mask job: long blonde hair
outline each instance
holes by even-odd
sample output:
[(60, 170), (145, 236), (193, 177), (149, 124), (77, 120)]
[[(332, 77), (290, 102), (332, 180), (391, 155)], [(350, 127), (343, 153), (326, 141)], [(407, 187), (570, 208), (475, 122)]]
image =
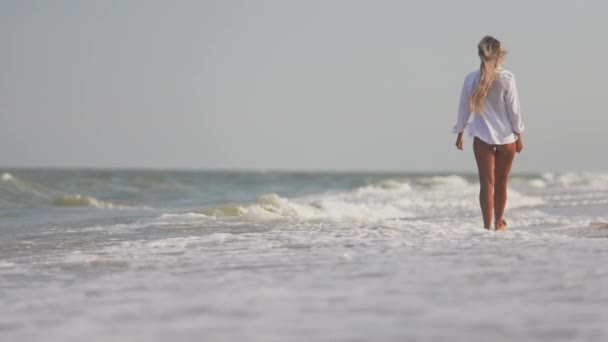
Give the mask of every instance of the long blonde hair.
[(497, 75), (496, 70), (499, 68), (506, 53), (499, 40), (491, 36), (484, 36), (478, 44), (478, 54), (481, 60), (480, 73), (479, 82), (469, 98), (469, 106), (473, 112), (481, 115), (483, 112), (485, 99)]

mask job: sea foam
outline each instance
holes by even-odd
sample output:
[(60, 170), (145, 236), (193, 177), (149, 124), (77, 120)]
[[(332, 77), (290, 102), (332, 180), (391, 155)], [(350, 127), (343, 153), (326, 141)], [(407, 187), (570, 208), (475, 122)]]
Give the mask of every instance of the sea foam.
[[(438, 209), (445, 212), (478, 211), (477, 196), (478, 187), (458, 175), (448, 177), (432, 177), (424, 179), (415, 184), (393, 180), (388, 180), (346, 191), (320, 193), (301, 197), (289, 198), (273, 193), (262, 195), (252, 202), (232, 203), (200, 209), (197, 213), (216, 218), (238, 217), (251, 220), (294, 219), (319, 219), (369, 221), (435, 216)], [(544, 204), (542, 198), (523, 195), (511, 189), (509, 193), (510, 198), (509, 207), (531, 207)]]
[(100, 200), (94, 197), (85, 195), (77, 194), (71, 194), (58, 197), (54, 199), (53, 204), (57, 206), (78, 207), (90, 207), (111, 209), (116, 208), (120, 208), (124, 207), (112, 203)]

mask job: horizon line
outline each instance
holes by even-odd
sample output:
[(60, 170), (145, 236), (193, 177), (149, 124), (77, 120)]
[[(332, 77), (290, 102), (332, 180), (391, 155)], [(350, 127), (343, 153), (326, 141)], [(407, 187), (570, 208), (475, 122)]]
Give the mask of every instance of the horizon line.
[[(476, 175), (476, 170), (435, 170), (375, 169), (347, 169), (335, 168), (331, 169), (311, 168), (259, 168), (237, 167), (175, 167), (143, 166), (91, 166), (39, 165), (35, 166), (29, 165), (0, 165), (0, 171), (21, 170), (44, 170), (67, 171), (161, 171), (184, 172), (221, 172), (244, 173), (283, 173), (334, 174), (425, 174), (448, 175), (454, 174), (465, 175)], [(530, 174), (549, 173), (553, 172), (558, 173), (582, 172), (599, 173), (603, 173), (608, 172), (608, 170), (555, 170), (533, 171), (528, 170), (520, 171), (515, 170), (511, 174), (523, 175)]]

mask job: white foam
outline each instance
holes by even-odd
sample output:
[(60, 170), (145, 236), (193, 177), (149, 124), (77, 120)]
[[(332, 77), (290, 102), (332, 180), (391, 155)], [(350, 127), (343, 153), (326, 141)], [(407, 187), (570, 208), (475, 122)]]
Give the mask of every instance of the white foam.
[[(409, 217), (413, 215), (389, 203), (378, 203), (362, 201), (362, 193), (356, 190), (351, 198), (345, 198), (341, 195), (325, 195), (291, 200), (280, 196), (276, 194), (267, 194), (260, 197), (255, 203), (237, 206), (237, 216), (250, 219), (274, 219), (287, 218), (310, 219), (329, 219), (340, 220), (344, 219), (357, 220), (374, 220), (395, 217)], [(372, 193), (377, 196), (377, 191)]]
[(183, 221), (184, 220), (199, 220), (202, 218), (206, 218), (210, 217), (202, 213), (187, 212), (189, 213), (165, 213), (160, 216), (161, 219), (166, 219), (170, 221), (173, 220)]
[(463, 188), (471, 185), (464, 177), (455, 175), (450, 175), (448, 176), (440, 176), (428, 177), (420, 179), (419, 182), (422, 184), (426, 184), (434, 186), (449, 187)]
[(125, 206), (113, 204), (113, 203), (100, 200), (94, 197), (80, 194), (71, 194), (57, 197), (52, 203), (57, 206), (80, 207), (91, 207), (108, 209), (121, 208), (125, 208)]
[(75, 251), (70, 254), (66, 255), (63, 260), (63, 262), (72, 264), (76, 264), (89, 263), (97, 261), (101, 258), (100, 257), (99, 255), (88, 254), (84, 253), (81, 251)]
[(0, 259), (0, 268), (12, 268), (16, 265), (14, 263), (6, 261), (1, 261)]
[(533, 179), (528, 182), (528, 184), (531, 186), (535, 188), (546, 188), (547, 186), (547, 182), (541, 179)]
[(413, 191), (409, 182), (395, 179), (386, 179), (359, 189), (360, 191), (371, 190), (373, 191), (379, 188), (385, 190), (389, 190), (402, 192), (406, 192)]
[(10, 181), (15, 179), (14, 176), (9, 173), (5, 172), (0, 176), (0, 180), (5, 181)]
[(548, 172), (541, 175), (541, 179), (548, 184), (560, 186), (566, 188), (570, 188), (575, 186), (587, 188), (596, 188), (608, 189), (608, 174), (604, 173), (582, 172), (570, 172), (554, 173)]
[[(351, 190), (332, 193), (324, 193), (289, 199), (273, 193), (260, 196), (256, 201), (250, 203), (230, 204), (200, 210), (201, 216), (189, 214), (180, 214), (174, 218), (185, 220), (209, 217), (237, 217), (250, 220), (267, 220), (291, 218), (308, 220), (313, 219), (374, 221), (397, 218), (407, 218), (437, 216), (437, 210), (442, 210), (446, 214), (452, 212), (456, 214), (463, 211), (470, 212), (478, 212), (478, 185), (470, 183), (461, 176), (438, 176), (421, 179), (415, 187), (409, 183), (390, 179)], [(541, 197), (526, 196), (510, 188), (508, 207), (512, 208), (538, 206), (545, 203)]]
[(515, 208), (528, 207), (539, 206), (547, 203), (543, 198), (535, 196), (527, 196), (520, 193), (511, 189), (512, 190), (508, 190), (507, 208)]

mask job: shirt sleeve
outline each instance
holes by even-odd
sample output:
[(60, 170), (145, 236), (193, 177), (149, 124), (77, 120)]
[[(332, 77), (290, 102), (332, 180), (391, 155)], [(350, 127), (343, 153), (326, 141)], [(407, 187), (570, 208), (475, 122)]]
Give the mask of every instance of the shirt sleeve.
[(519, 98), (517, 89), (514, 77), (512, 77), (509, 83), (509, 86), (505, 94), (505, 101), (506, 107), (514, 132), (521, 133), (525, 128), (524, 124), (522, 120)]
[(470, 97), (469, 90), (468, 80), (466, 77), (462, 87), (460, 98), (458, 113), (458, 117), (456, 123), (453, 128), (453, 133), (459, 133), (463, 132), (467, 125), (471, 115), (471, 110), (469, 106), (469, 95)]

